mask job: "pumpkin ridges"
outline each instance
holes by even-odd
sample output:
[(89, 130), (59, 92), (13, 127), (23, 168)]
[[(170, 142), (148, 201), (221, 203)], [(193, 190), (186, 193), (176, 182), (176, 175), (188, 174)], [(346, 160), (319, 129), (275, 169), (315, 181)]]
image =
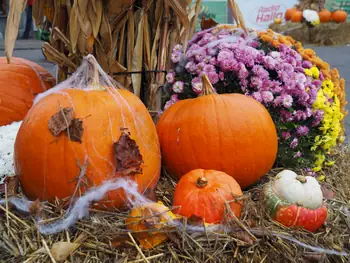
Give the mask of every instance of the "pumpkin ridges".
[[(108, 91), (99, 91), (65, 90), (64, 93), (51, 95), (42, 99), (31, 112), (43, 125), (42, 130), (48, 137), (45, 143), (48, 148), (46, 156), (45, 149), (38, 149), (41, 156), (45, 155), (48, 159), (47, 163), (44, 157), (37, 156), (41, 167), (47, 164), (47, 169), (49, 174), (29, 175), (40, 179), (46, 176), (48, 181), (56, 182), (47, 187), (48, 196), (43, 196), (42, 199), (49, 197), (56, 193), (60, 199), (71, 195), (75, 188), (75, 183), (66, 184), (78, 176), (80, 172), (75, 157), (79, 159), (80, 164), (83, 165), (86, 151), (91, 159), (88, 163), (88, 168), (86, 175), (91, 181), (93, 185), (98, 185), (104, 180), (110, 179), (115, 177), (115, 167), (111, 167), (109, 162), (114, 160), (113, 143), (109, 136), (104, 140), (100, 139), (110, 132), (108, 119), (99, 116), (106, 116), (106, 111), (110, 112), (114, 138), (118, 140), (121, 133), (119, 129), (125, 126), (121, 117), (120, 111), (124, 110), (126, 126), (128, 126), (132, 138), (136, 139), (141, 150), (144, 154), (144, 158), (145, 164), (143, 164), (144, 174), (135, 176), (141, 190), (148, 184), (153, 189), (159, 177), (160, 165), (160, 157), (159, 148), (154, 141), (157, 141), (156, 133), (153, 122), (150, 116), (146, 118), (134, 118), (128, 113), (125, 105), (117, 104), (111, 99), (107, 100), (110, 95)], [(82, 145), (76, 142), (69, 141), (66, 134), (61, 133), (58, 137), (60, 147), (55, 145), (55, 143), (49, 144), (56, 139), (49, 133), (46, 122), (52, 115), (58, 111), (58, 107), (49, 106), (52, 101), (59, 101), (62, 107), (75, 107), (76, 118), (85, 118), (83, 121), (84, 131), (82, 141)], [(122, 96), (129, 101), (134, 110), (133, 114), (145, 114), (146, 110), (144, 105), (141, 102), (135, 103), (139, 99), (129, 92), (117, 90), (118, 96)], [(17, 139), (16, 144), (16, 157), (23, 167), (24, 159), (26, 154), (35, 150), (25, 146), (23, 141), (29, 134), (24, 134)], [(29, 178), (22, 174), (19, 179), (24, 181), (25, 191), (29, 192), (30, 197), (34, 199), (39, 190), (30, 186)], [(113, 203), (117, 206), (124, 202), (119, 197), (120, 191), (108, 195), (108, 199), (119, 199)], [(141, 140), (136, 124), (143, 128), (150, 124), (147, 135), (145, 127), (144, 129), (143, 140)], [(67, 176), (63, 181), (60, 177), (63, 170)], [(104, 106), (101, 102), (101, 97), (106, 100), (108, 104)], [(34, 125), (30, 122), (25, 129), (32, 128), (28, 125)], [(17, 151), (20, 144), (22, 146), (21, 151)], [(107, 160), (102, 160), (100, 156), (104, 156)], [(96, 137), (95, 141), (91, 140), (92, 136)], [(32, 168), (24, 167), (26, 171)], [(62, 190), (57, 191), (58, 185)], [(57, 159), (56, 155), (63, 156)], [(92, 148), (96, 147), (98, 153)], [(39, 141), (35, 136), (34, 141)], [(40, 183), (41, 187), (43, 188), (43, 183)], [(104, 176), (100, 177), (99, 172)], [(63, 163), (66, 167), (61, 167)], [(148, 145), (144, 145), (147, 141)]]
[[(176, 212), (188, 218), (194, 215), (205, 219), (205, 223), (219, 223), (224, 219), (225, 201), (230, 201), (243, 194), (237, 182), (230, 176), (220, 171), (197, 169), (188, 173), (181, 178), (175, 190), (173, 206), (182, 206), (176, 210)], [(237, 217), (240, 217), (241, 211), (241, 204), (235, 203), (230, 203), (230, 207)], [(201, 188), (197, 186), (197, 180), (203, 176), (209, 182), (206, 186)]]
[[(52, 87), (54, 84), (53, 78), (47, 70), (32, 62), (22, 59), (14, 58), (11, 64), (7, 64), (7, 59), (1, 56), (0, 61), (0, 91), (3, 91), (1, 97), (2, 110), (0, 112), (0, 126), (9, 124), (13, 122), (22, 120), (32, 105), (35, 95), (44, 91)], [(5, 110), (5, 107), (9, 107), (9, 110)], [(17, 101), (19, 97), (21, 101)], [(8, 88), (10, 85), (11, 89)]]
[[(168, 171), (172, 174), (178, 177), (185, 173), (197, 168), (222, 170), (237, 179), (242, 186), (245, 187), (254, 182), (255, 178), (246, 178), (250, 171), (250, 175), (257, 172), (257, 176), (264, 175), (272, 167), (274, 159), (277, 153), (277, 134), (274, 126), (273, 131), (276, 141), (272, 141), (274, 137), (265, 139), (270, 148), (275, 148), (266, 156), (266, 149), (261, 149), (257, 152), (261, 155), (262, 160), (257, 160), (258, 172), (250, 163), (250, 159), (254, 157), (253, 151), (254, 147), (251, 141), (260, 142), (256, 138), (257, 134), (268, 132), (261, 128), (265, 125), (260, 125), (260, 121), (268, 125), (270, 135), (272, 120), (266, 109), (260, 104), (247, 112), (240, 110), (245, 104), (252, 99), (243, 95), (233, 94), (226, 94), (224, 95), (217, 95), (205, 96), (192, 100), (187, 100), (189, 106), (187, 106), (186, 101), (180, 101), (171, 106), (168, 110), (163, 113), (157, 125), (158, 131), (163, 153), (163, 159)], [(255, 125), (257, 120), (247, 120), (246, 117), (251, 112), (255, 114), (255, 109), (263, 115), (267, 114), (268, 117), (259, 121), (259, 125)], [(180, 140), (177, 144), (177, 129), (184, 131), (182, 125), (190, 125), (188, 134), (188, 139), (184, 140), (180, 136)], [(247, 151), (233, 164), (231, 155), (236, 151), (242, 155), (239, 151), (245, 146), (250, 147), (252, 151)], [(223, 101), (227, 101), (227, 112), (221, 108), (219, 117), (214, 116), (214, 111), (218, 106), (219, 104), (226, 105)], [(254, 124), (257, 130), (243, 129), (235, 123), (248, 123), (247, 128)], [(196, 155), (197, 161), (202, 166), (195, 166), (192, 155)], [(245, 137), (247, 132), (251, 132), (252, 136), (242, 141), (241, 137)], [(223, 141), (221, 148), (217, 147), (219, 135)], [(271, 164), (266, 167), (266, 158), (273, 159)], [(199, 150), (190, 151), (189, 144), (192, 144), (194, 148)], [(205, 121), (202, 116), (206, 116), (207, 119), (213, 119), (213, 122)], [(197, 117), (202, 118), (203, 122), (197, 121), (192, 121)], [(215, 96), (218, 102), (216, 107), (213, 102)], [(236, 128), (228, 132), (229, 127)], [(189, 137), (192, 132), (194, 138)], [(227, 167), (222, 167), (224, 162)], [(242, 174), (243, 169), (247, 170)], [(195, 113), (192, 109), (196, 109)], [(234, 116), (229, 118), (226, 116)], [(265, 138), (261, 137), (261, 141)]]

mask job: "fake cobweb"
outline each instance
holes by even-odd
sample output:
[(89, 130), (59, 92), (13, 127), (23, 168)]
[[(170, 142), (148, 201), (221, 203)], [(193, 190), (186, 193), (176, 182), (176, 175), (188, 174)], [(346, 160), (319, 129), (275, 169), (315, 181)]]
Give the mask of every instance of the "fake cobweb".
[[(54, 221), (41, 219), (40, 214), (35, 216), (36, 225), (40, 233), (46, 235), (55, 234), (67, 230), (75, 225), (77, 221), (89, 216), (89, 207), (96, 202), (103, 200), (109, 192), (120, 189), (124, 190), (126, 202), (130, 204), (130, 208), (155, 203), (143, 194), (139, 192), (137, 183), (133, 180), (124, 177), (110, 179), (105, 181), (99, 185), (90, 187), (83, 195), (78, 198), (72, 198), (69, 207), (61, 218)], [(83, 61), (81, 66), (77, 70), (70, 78), (44, 93), (37, 96), (34, 104), (38, 103), (43, 99), (53, 93), (61, 93), (65, 95), (67, 89), (81, 89), (87, 92), (94, 89), (96, 84), (103, 87), (112, 95), (116, 103), (125, 103), (128, 107), (129, 112), (137, 119), (136, 112), (130, 107), (128, 103), (115, 89), (122, 87), (107, 75), (98, 64), (92, 55), (88, 55)], [(225, 225), (211, 225), (207, 226), (201, 225), (191, 225), (179, 220), (168, 220), (167, 225), (181, 230), (185, 229), (190, 232), (228, 232), (233, 230)], [(19, 197), (13, 196), (6, 199), (0, 200), (0, 205), (11, 204), (17, 209), (24, 212), (30, 213), (36, 201), (29, 201), (26, 197)], [(309, 249), (322, 253), (343, 255), (343, 253), (335, 251), (307, 245), (290, 236), (284, 236), (283, 238)], [(81, 164), (90, 158), (87, 154), (84, 160), (80, 160)], [(43, 224), (42, 221), (51, 222)], [(141, 130), (144, 127), (136, 127)], [(139, 135), (142, 144), (142, 136)], [(115, 164), (111, 164), (115, 168)], [(106, 158), (102, 155), (101, 158)]]

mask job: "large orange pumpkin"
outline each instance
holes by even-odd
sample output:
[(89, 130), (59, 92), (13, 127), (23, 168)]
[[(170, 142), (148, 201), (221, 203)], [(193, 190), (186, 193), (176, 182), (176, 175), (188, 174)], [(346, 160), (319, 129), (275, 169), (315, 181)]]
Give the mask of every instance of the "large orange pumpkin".
[(297, 23), (301, 22), (303, 18), (302, 11), (298, 10), (296, 10), (292, 15), (291, 20), (292, 22)]
[(319, 12), (319, 14), (320, 22), (323, 23), (327, 23), (331, 21), (331, 19), (332, 13), (326, 9), (325, 9)]
[(0, 57), (0, 126), (9, 124), (13, 122), (22, 120), (32, 105), (36, 94), (43, 92), (55, 85), (55, 80), (47, 70), (37, 64), (22, 58), (11, 58), (11, 63), (8, 65), (6, 57)]
[(273, 165), (277, 154), (278, 140), (275, 126), (270, 115), (264, 106), (252, 98), (239, 94), (215, 94), (207, 76), (203, 76), (203, 83), (204, 95), (194, 99), (181, 100), (170, 107), (162, 114), (157, 124), (158, 135), (160, 140), (163, 160), (168, 171), (179, 178), (188, 172), (198, 168), (210, 170), (211, 169), (225, 172), (235, 178), (241, 187), (246, 187), (254, 183), (269, 171)]
[(290, 8), (286, 10), (285, 16), (285, 20), (287, 21), (291, 20), (292, 16), (293, 16), (294, 12), (298, 10), (297, 8), (293, 7), (294, 8)]
[(346, 12), (343, 10), (337, 10), (332, 13), (332, 20), (337, 23), (342, 23), (346, 21), (347, 19), (347, 12)]
[[(96, 85), (97, 81), (93, 80), (89, 90), (69, 88), (60, 90), (44, 97), (35, 104), (24, 119), (17, 136), (15, 144), (15, 170), (20, 180), (23, 191), (27, 198), (53, 201), (56, 196), (60, 199), (72, 196), (80, 180), (80, 190), (76, 193), (82, 193), (92, 186), (98, 186), (108, 179), (125, 178), (137, 182), (139, 192), (146, 194), (155, 187), (160, 175), (161, 160), (159, 142), (154, 123), (146, 108), (139, 98), (129, 91)], [(123, 207), (125, 203), (125, 192), (120, 189), (109, 192), (104, 200), (98, 203), (100, 208)], [(71, 120), (70, 128), (64, 129), (69, 125), (63, 126)], [(62, 123), (56, 126), (61, 118)], [(81, 169), (87, 169), (82, 174)], [(91, 60), (92, 56), (87, 56)]]
[[(237, 198), (243, 195), (242, 191), (238, 183), (230, 176), (225, 173), (219, 171), (211, 170), (196, 169), (188, 173), (181, 178), (175, 189), (173, 205), (175, 207), (179, 207), (174, 212), (185, 217), (189, 218), (193, 215), (204, 219), (206, 223), (221, 223), (225, 218), (225, 203), (229, 204), (231, 210), (238, 219), (241, 214), (242, 204), (238, 201), (232, 202)], [(228, 214), (226, 215), (229, 217), (232, 215)]]

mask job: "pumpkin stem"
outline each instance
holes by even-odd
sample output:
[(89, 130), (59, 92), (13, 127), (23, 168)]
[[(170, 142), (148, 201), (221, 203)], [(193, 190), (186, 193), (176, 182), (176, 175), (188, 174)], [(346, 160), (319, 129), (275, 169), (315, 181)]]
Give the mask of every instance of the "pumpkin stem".
[(299, 175), (296, 177), (296, 181), (297, 180), (302, 183), (306, 183), (307, 181), (305, 177), (306, 176)]
[(100, 78), (99, 65), (97, 61), (93, 55), (90, 54), (86, 56), (87, 63), (88, 61), (89, 70), (88, 75), (89, 73), (90, 81), (91, 81), (89, 85), (95, 89), (98, 90), (103, 90), (103, 89), (100, 84)]
[(202, 89), (203, 91), (201, 96), (211, 95), (212, 94), (216, 94), (216, 93), (207, 75), (205, 74), (203, 74), (201, 78), (202, 80)]
[(203, 188), (208, 184), (208, 180), (204, 177), (199, 177), (197, 180), (197, 184), (196, 182), (197, 187), (202, 188)]

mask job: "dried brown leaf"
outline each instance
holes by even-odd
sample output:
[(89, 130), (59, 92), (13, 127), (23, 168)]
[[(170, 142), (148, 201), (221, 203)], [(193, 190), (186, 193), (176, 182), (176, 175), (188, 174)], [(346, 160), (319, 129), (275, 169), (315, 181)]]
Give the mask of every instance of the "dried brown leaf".
[(104, 10), (102, 15), (102, 19), (100, 28), (99, 33), (102, 46), (102, 47), (107, 54), (111, 49), (112, 47), (112, 33), (109, 21), (105, 10)]
[[(132, 71), (141, 71), (142, 69), (142, 65), (144, 38), (144, 10), (140, 10), (140, 20), (138, 26), (137, 34), (136, 43), (133, 55), (132, 67)], [(134, 94), (140, 97), (141, 93), (141, 79), (142, 75), (140, 74), (132, 74), (132, 81)]]
[(18, 34), (20, 19), (21, 19), (21, 15), (24, 10), (26, 6), (27, 0), (15, 0), (17, 1), (12, 0), (10, 3), (9, 11), (7, 19), (5, 34), (5, 53), (9, 64), (11, 59)]
[(212, 18), (207, 19), (203, 16), (201, 22), (201, 30), (209, 29), (210, 28), (214, 27), (219, 23), (215, 22)]
[(36, 26), (39, 27), (44, 21), (45, 12), (45, 8), (47, 8), (47, 1), (45, 0), (36, 0), (33, 5), (32, 9), (32, 13), (34, 20)]
[(248, 245), (253, 245), (255, 242), (249, 234), (245, 231), (241, 230), (237, 230), (232, 233), (232, 235), (234, 238), (244, 242), (245, 243), (250, 244)]
[(322, 185), (321, 188), (323, 195), (324, 198), (327, 199), (333, 199), (335, 197), (336, 193), (331, 190), (324, 185)]
[(35, 217), (42, 217), (44, 211), (44, 207), (42, 203), (41, 203), (39, 199), (37, 199), (30, 205), (29, 209), (29, 213)]
[(179, 2), (178, 0), (169, 0), (169, 3), (171, 7), (175, 12), (180, 19), (184, 28), (189, 29), (190, 24), (189, 21), (187, 14), (186, 7), (182, 6)]
[(187, 219), (188, 224), (196, 226), (203, 226), (204, 224), (204, 220), (203, 218), (193, 214)]
[(103, 5), (102, 0), (94, 0), (96, 1), (91, 1), (91, 2), (93, 6), (94, 11), (96, 15), (95, 18), (95, 20), (93, 21), (90, 20), (92, 26), (93, 36), (96, 38), (99, 32), (100, 27), (101, 25), (103, 9)]
[(125, 33), (126, 23), (124, 23), (120, 33), (120, 37), (118, 51), (118, 59), (117, 59), (120, 64), (124, 64), (124, 61), (121, 60), (124, 60), (124, 49), (125, 37)]
[(7, 188), (7, 195), (8, 197), (11, 196), (18, 194), (19, 186), (19, 180), (18, 176), (6, 176), (6, 177), (1, 185), (0, 183), (0, 194), (4, 194), (5, 192), (5, 185)]
[(71, 141), (73, 141), (81, 143), (83, 142), (81, 140), (84, 129), (83, 126), (83, 121), (80, 119), (76, 118), (72, 120), (71, 124), (67, 130), (67, 135), (69, 131), (69, 137)]
[(71, 108), (67, 107), (67, 108), (60, 109), (57, 113), (52, 116), (48, 122), (48, 127), (51, 132), (54, 136), (58, 136), (61, 132), (65, 130), (71, 125), (74, 118), (74, 112), (73, 108)]
[(56, 242), (58, 243), (54, 243), (50, 251), (55, 260), (60, 262), (61, 261), (65, 261), (73, 252), (79, 248), (81, 244), (77, 243), (65, 242)]
[(151, 43), (149, 27), (148, 19), (148, 15), (145, 11), (143, 18), (144, 24), (144, 45), (144, 54), (145, 62), (144, 62), (149, 69), (152, 69), (150, 68), (151, 64), (151, 50), (150, 43)]
[(139, 150), (139, 148), (134, 140), (130, 138), (130, 134), (123, 131), (118, 141), (114, 144), (114, 148), (116, 163), (116, 171), (125, 175), (133, 175), (142, 173), (142, 169), (141, 165), (143, 162), (143, 158)]
[(135, 34), (134, 36), (135, 29), (134, 16), (134, 12), (131, 8), (128, 13), (128, 28), (127, 47), (127, 69), (130, 70), (132, 69), (132, 64), (134, 51), (135, 39)]
[(69, 21), (70, 37), (72, 48), (73, 53), (75, 53), (79, 35), (80, 33), (80, 26), (78, 17), (77, 8), (76, 2), (75, 1), (71, 9)]

